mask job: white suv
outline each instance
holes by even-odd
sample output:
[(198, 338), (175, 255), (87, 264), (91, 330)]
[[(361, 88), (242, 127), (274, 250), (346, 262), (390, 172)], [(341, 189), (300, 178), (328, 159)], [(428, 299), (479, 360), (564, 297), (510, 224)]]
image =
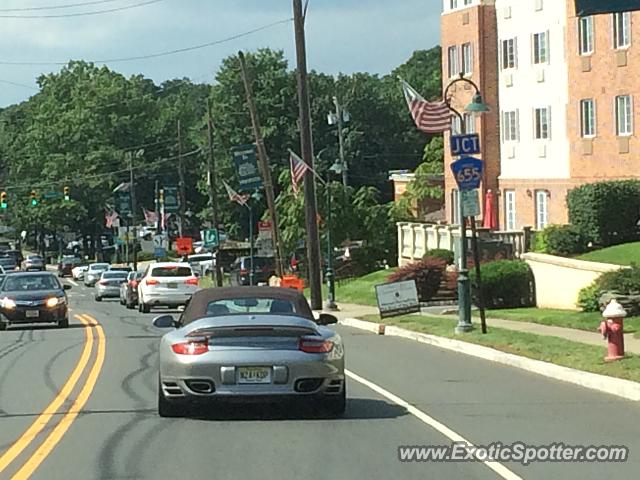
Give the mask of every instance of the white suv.
[(198, 280), (190, 266), (184, 263), (170, 262), (160, 262), (149, 265), (139, 283), (138, 289), (139, 303), (139, 312), (148, 313), (152, 307), (163, 306), (174, 308), (180, 306), (184, 306), (191, 297), (198, 289)]

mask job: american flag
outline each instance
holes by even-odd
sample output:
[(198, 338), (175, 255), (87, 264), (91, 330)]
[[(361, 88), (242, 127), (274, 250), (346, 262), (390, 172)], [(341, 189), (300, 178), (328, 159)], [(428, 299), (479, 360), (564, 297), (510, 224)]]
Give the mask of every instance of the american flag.
[(304, 160), (294, 153), (295, 152), (290, 151), (290, 166), (292, 186), (293, 191), (296, 196), (300, 189), (300, 183), (302, 182), (307, 171), (312, 171), (310, 167)]
[(106, 228), (112, 228), (115, 221), (119, 216), (118, 214), (115, 210), (111, 209), (105, 209), (105, 220)]
[(152, 227), (157, 225), (157, 221), (158, 219), (157, 215), (155, 211), (151, 211), (144, 208), (143, 207), (143, 212), (146, 224)]
[(245, 206), (249, 198), (249, 194), (240, 194), (234, 190), (223, 180), (224, 185), (230, 200), (239, 204)]
[(437, 102), (428, 102), (406, 82), (402, 80), (403, 91), (413, 119), (418, 129), (429, 134), (442, 133), (451, 129), (451, 112), (445, 101)]

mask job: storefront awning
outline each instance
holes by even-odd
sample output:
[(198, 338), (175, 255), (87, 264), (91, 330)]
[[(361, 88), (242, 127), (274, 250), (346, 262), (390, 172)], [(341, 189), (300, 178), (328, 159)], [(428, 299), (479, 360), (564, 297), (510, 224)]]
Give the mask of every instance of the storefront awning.
[(640, 10), (640, 0), (575, 0), (577, 16), (583, 16), (597, 14), (610, 13), (627, 11)]

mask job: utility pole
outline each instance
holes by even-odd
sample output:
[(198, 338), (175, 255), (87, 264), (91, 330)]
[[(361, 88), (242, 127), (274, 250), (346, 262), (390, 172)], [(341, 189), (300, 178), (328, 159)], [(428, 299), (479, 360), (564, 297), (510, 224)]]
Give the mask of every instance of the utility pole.
[[(135, 187), (135, 183), (133, 165), (133, 152), (127, 152), (130, 177), (130, 187), (131, 209), (131, 222), (133, 226), (133, 270), (137, 272), (137, 234), (136, 211), (137, 207), (136, 202)], [(137, 158), (139, 155), (136, 155)]]
[[(310, 102), (308, 86), (306, 52), (305, 29), (304, 25), (305, 19), (301, 0), (293, 0), (298, 82), (298, 92), (300, 123), (301, 155), (304, 161), (313, 168), (313, 158), (310, 111)], [(320, 245), (317, 218), (317, 201), (315, 189), (315, 177), (311, 175), (305, 175), (304, 184), (305, 208), (305, 226), (307, 234), (307, 250), (309, 281), (311, 296), (311, 307), (316, 310), (321, 309), (322, 305), (320, 256)]]
[(161, 215), (160, 211), (159, 192), (159, 182), (157, 179), (155, 182), (155, 187), (154, 192), (155, 198), (156, 224), (156, 229), (158, 234), (162, 233), (161, 226)]
[(238, 52), (245, 91), (252, 122), (253, 130), (257, 148), (257, 153), (263, 180), (271, 224), (272, 236), (274, 244), (276, 267), (276, 273), (279, 277), (283, 277), (283, 272), (281, 248), (275, 203), (275, 198), (270, 168), (265, 145), (261, 132), (260, 120), (258, 114), (253, 98), (252, 88), (247, 69), (245, 57), (242, 51)]
[(185, 217), (186, 205), (185, 183), (183, 165), (182, 146), (181, 123), (179, 119), (177, 123), (178, 134), (177, 138), (178, 142), (178, 163), (179, 185), (179, 221), (178, 225), (179, 231), (179, 236), (183, 237), (183, 226)]
[(342, 167), (342, 176), (343, 186), (346, 192), (348, 185), (348, 166), (345, 157), (344, 145), (343, 126), (343, 111), (340, 103), (337, 96), (333, 97), (334, 104), (336, 108), (337, 124), (338, 128), (339, 150), (339, 154)]
[[(208, 190), (210, 203), (212, 210), (212, 218), (213, 228), (217, 229), (219, 224), (218, 211), (218, 206), (215, 193), (216, 177), (214, 150), (213, 125), (211, 104), (208, 100), (207, 107), (208, 146), (209, 152), (207, 164), (208, 180)], [(219, 243), (214, 268), (215, 283), (219, 287), (223, 287), (223, 275), (221, 267), (221, 246)]]

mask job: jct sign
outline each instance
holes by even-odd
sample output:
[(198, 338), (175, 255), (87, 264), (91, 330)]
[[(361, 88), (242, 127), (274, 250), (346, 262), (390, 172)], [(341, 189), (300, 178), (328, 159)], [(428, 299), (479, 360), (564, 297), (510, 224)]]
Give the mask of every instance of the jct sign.
[(480, 152), (480, 140), (478, 134), (470, 134), (468, 135), (452, 135), (450, 143), (452, 156), (457, 156), (479, 154)]

